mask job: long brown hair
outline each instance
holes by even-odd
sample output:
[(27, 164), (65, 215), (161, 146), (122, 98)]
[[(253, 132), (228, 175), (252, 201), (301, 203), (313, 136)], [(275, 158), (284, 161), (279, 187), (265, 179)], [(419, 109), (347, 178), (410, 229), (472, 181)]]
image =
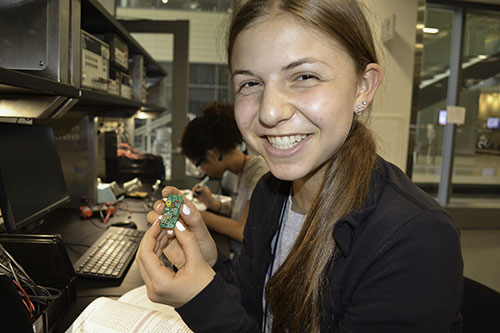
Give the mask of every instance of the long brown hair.
[[(273, 316), (273, 332), (316, 332), (320, 330), (323, 301), (324, 280), (327, 269), (334, 262), (335, 243), (334, 226), (337, 221), (354, 210), (360, 208), (368, 192), (374, 163), (376, 156), (376, 146), (371, 133), (360, 121), (354, 120), (349, 134), (346, 140), (329, 162), (323, 183), (315, 196), (312, 206), (307, 215), (304, 225), (285, 262), (270, 279), (266, 286), (266, 301), (270, 306)], [(233, 46), (238, 34), (261, 17), (285, 14), (290, 15), (330, 37), (343, 46), (353, 59), (358, 75), (361, 75), (369, 63), (377, 63), (375, 47), (370, 28), (357, 0), (249, 0), (238, 9), (233, 17), (228, 36), (228, 60), (230, 67)]]

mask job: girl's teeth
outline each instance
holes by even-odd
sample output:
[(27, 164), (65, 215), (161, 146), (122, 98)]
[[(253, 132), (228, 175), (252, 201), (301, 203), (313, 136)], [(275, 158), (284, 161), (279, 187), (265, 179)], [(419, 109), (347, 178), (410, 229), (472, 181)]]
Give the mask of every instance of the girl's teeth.
[(299, 143), (304, 139), (306, 138), (306, 135), (295, 135), (293, 136), (280, 136), (282, 137), (275, 136), (271, 137), (267, 136), (268, 140), (273, 147), (277, 149), (289, 149), (295, 146)]

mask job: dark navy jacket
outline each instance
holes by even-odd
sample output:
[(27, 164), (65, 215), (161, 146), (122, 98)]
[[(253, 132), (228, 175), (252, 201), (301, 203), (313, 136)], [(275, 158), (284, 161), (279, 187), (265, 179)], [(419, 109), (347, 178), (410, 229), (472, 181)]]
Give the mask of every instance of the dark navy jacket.
[[(459, 234), (450, 217), (431, 197), (421, 190), (398, 168), (378, 157), (375, 167), (370, 191), (361, 209), (353, 212), (335, 224), (334, 233), (340, 255), (327, 276), (328, 285), (325, 292), (321, 332), (461, 332), (462, 322), (460, 311), (463, 266), (460, 247)], [(213, 281), (199, 294), (185, 305), (177, 309), (190, 328), (196, 332), (261, 332), (263, 312), (262, 299), (265, 275), (271, 260), (271, 241), (277, 231), (281, 209), (290, 192), (291, 183), (278, 180), (269, 173), (262, 178), (253, 193), (250, 210), (245, 229), (242, 251), (233, 271), (229, 262), (221, 259), (213, 266), (217, 273)]]

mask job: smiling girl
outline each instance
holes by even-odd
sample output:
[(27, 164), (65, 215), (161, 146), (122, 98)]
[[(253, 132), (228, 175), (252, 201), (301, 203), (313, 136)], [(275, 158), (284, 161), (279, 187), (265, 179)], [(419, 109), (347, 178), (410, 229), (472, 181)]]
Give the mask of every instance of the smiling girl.
[[(253, 193), (240, 256), (233, 268), (219, 255), (199, 213), (187, 199), (175, 235), (164, 248), (156, 245), (160, 229), (156, 224), (145, 234), (137, 258), (151, 300), (173, 305), (193, 331), (230, 332), (448, 332), (461, 330), (460, 302), (462, 285), (462, 263), (458, 233), (449, 215), (430, 197), (413, 184), (401, 170), (376, 155), (376, 147), (371, 134), (360, 119), (372, 103), (382, 76), (369, 26), (356, 0), (249, 0), (235, 12), (229, 33), (228, 56), (235, 96), (235, 117), (245, 141), (263, 156), (271, 171), (261, 179)], [(177, 272), (167, 269), (159, 259), (162, 251), (177, 268)], [(163, 208), (159, 201), (147, 219), (152, 222), (157, 219)], [(167, 186), (162, 195), (179, 192)]]

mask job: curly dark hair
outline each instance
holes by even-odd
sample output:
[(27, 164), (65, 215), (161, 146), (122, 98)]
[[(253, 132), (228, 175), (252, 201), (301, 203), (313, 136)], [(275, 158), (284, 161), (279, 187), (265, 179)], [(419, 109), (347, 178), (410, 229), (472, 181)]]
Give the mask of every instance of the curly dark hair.
[(234, 118), (234, 109), (231, 103), (213, 102), (205, 106), (201, 107), (201, 115), (190, 121), (184, 131), (181, 141), (181, 146), (183, 154), (190, 159), (196, 161), (204, 160), (207, 150), (214, 148), (218, 149), (222, 154), (227, 153), (242, 143), (242, 137)]

